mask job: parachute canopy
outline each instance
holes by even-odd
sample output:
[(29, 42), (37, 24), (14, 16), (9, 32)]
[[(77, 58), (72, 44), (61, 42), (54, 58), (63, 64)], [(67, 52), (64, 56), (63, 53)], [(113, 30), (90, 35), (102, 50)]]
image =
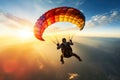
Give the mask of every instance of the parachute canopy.
[(56, 22), (69, 22), (77, 25), (80, 29), (81, 31), (84, 27), (85, 23), (85, 17), (82, 12), (74, 8), (70, 7), (57, 7), (59, 8), (55, 8), (48, 11), (46, 13), (41, 16), (40, 17), (35, 24), (34, 29), (34, 33), (35, 37), (39, 39), (40, 40), (44, 41), (44, 39), (42, 37), (44, 30), (50, 25)]

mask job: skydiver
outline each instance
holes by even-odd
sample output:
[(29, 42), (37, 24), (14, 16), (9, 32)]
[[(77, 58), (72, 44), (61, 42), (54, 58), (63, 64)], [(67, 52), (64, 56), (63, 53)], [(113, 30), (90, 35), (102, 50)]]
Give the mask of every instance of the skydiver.
[(73, 46), (73, 44), (72, 40), (69, 40), (69, 42), (66, 42), (66, 38), (64, 38), (63, 37), (62, 42), (61, 44), (57, 43), (57, 49), (60, 49), (61, 47), (61, 51), (62, 53), (60, 61), (61, 61), (63, 65), (64, 63), (64, 58), (63, 60), (64, 57), (67, 58), (74, 56), (75, 57), (80, 61), (82, 61), (82, 60), (77, 54), (73, 53), (71, 46), (72, 44)]

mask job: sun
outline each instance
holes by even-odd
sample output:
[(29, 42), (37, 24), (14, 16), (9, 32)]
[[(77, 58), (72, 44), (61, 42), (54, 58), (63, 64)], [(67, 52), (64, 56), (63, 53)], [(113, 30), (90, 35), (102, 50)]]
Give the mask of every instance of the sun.
[(17, 34), (18, 37), (22, 39), (27, 39), (33, 37), (33, 31), (31, 29), (27, 28), (22, 28), (24, 29), (20, 29)]

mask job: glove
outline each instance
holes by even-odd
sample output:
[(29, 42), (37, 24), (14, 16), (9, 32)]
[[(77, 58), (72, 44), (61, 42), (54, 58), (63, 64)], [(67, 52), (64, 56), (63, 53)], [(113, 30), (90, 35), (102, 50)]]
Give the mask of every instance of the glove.
[(57, 46), (59, 46), (59, 43), (57, 43)]

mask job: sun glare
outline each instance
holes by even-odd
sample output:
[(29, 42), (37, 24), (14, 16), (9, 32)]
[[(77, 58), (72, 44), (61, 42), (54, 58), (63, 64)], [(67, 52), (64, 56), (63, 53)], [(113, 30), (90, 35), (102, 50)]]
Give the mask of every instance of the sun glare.
[(33, 35), (33, 31), (32, 30), (28, 28), (23, 28), (25, 29), (22, 29), (18, 31), (18, 35), (17, 36), (23, 39), (27, 39), (32, 37)]

